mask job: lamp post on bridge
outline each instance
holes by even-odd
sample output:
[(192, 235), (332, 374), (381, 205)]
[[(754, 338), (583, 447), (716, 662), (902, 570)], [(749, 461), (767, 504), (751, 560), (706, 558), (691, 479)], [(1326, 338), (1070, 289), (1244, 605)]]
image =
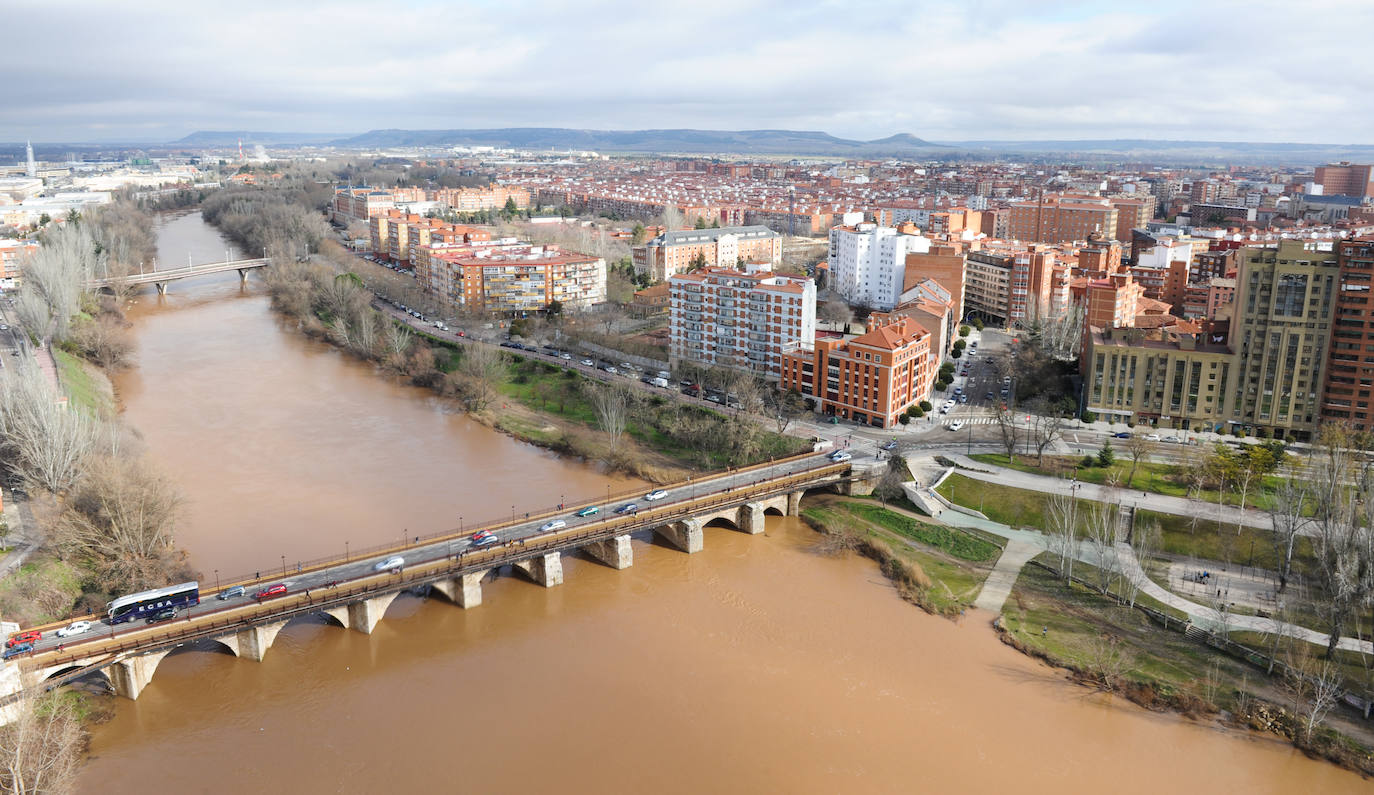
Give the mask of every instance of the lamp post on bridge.
[(345, 562), (348, 562), (349, 558), (349, 543), (347, 540), (345, 543)]
[(285, 559), (283, 554), (281, 557), (282, 570), (283, 578), (286, 574)]
[(220, 585), (218, 573), (218, 569), (214, 569), (215, 578), (216, 584), (216, 588), (217, 592), (220, 588)]

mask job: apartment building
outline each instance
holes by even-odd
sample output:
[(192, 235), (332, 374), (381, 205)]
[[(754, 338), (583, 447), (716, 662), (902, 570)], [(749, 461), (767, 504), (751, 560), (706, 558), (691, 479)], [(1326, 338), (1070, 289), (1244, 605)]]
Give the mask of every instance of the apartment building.
[(1104, 278), (1089, 280), (1084, 287), (1083, 299), (1085, 314), (1084, 322), (1086, 328), (1110, 329), (1134, 326), (1144, 294), (1144, 288), (1133, 280), (1129, 272)]
[(771, 379), (780, 377), (784, 349), (810, 343), (815, 337), (815, 284), (812, 280), (774, 274), (766, 263), (745, 264), (744, 269), (707, 268), (669, 278), (670, 361), (674, 367), (684, 362), (735, 369)]
[(937, 364), (930, 348), (931, 333), (910, 317), (896, 316), (886, 325), (878, 326), (862, 335), (846, 339), (833, 337), (816, 339), (813, 344), (798, 344), (783, 354), (781, 366), (780, 386), (815, 398), (822, 413), (878, 427), (893, 427), (906, 410), (929, 395)]
[(1374, 197), (1374, 165), (1356, 165), (1346, 162), (1315, 167), (1314, 182), (1323, 186), (1323, 195), (1341, 195), (1362, 198)]
[(1238, 353), (1238, 372), (1243, 376), (1232, 385), (1236, 401), (1230, 420), (1247, 426), (1265, 428), (1302, 440), (1310, 438), (1320, 420), (1321, 401), (1333, 318), (1340, 292), (1341, 272), (1335, 251), (1323, 250), (1328, 244), (1284, 239), (1273, 249), (1243, 248), (1228, 337)]
[(1374, 430), (1374, 410), (1371, 406), (1371, 394), (1374, 390), (1374, 305), (1371, 301), (1371, 289), (1374, 285), (1374, 238), (1340, 242), (1337, 246), (1337, 259), (1339, 270), (1339, 284), (1322, 407), (1323, 417), (1347, 421), (1357, 430)]
[(458, 308), (473, 311), (487, 311), (513, 316), (546, 310), (555, 300), (566, 310), (584, 310), (605, 302), (606, 267), (604, 259), (561, 249), (552, 245), (504, 244), (478, 247), (458, 246), (448, 250), (431, 247), (427, 279), (422, 283), (428, 291), (440, 296)]
[(838, 226), (830, 230), (828, 260), (829, 286), (849, 303), (881, 310), (889, 310), (895, 307), (903, 290), (908, 253), (929, 253), (931, 242), (928, 238), (900, 233), (897, 229), (870, 223), (861, 223), (851, 226)]
[(1237, 357), (1226, 343), (1226, 334), (1215, 335), (1201, 330), (1195, 333), (1123, 328), (1092, 329), (1086, 335), (1081, 360), (1085, 408), (1103, 417), (1192, 430), (1223, 430), (1229, 418), (1229, 395), (1236, 386)]
[(1119, 214), (1111, 200), (1103, 198), (1071, 195), (1048, 195), (1039, 200), (1013, 203), (1009, 208), (1008, 235), (1013, 239), (1039, 243), (1055, 244), (1087, 240), (1095, 231), (1105, 235), (1117, 235)]
[(0, 288), (10, 289), (16, 286), (21, 276), (21, 264), (25, 258), (37, 252), (40, 247), (38, 241), (28, 240), (0, 239)]
[(691, 268), (694, 263), (703, 263), (708, 267), (722, 269), (735, 269), (743, 262), (766, 263), (775, 268), (781, 263), (782, 237), (765, 226), (739, 226), (693, 230), (670, 230), (634, 248), (632, 252), (637, 272), (649, 274), (652, 279), (658, 281), (666, 280)]
[(1011, 279), (1012, 259), (1011, 254), (988, 251), (970, 251), (965, 256), (965, 288), (964, 308), (966, 315), (977, 315), (984, 320), (1005, 323), (1009, 317), (1009, 303)]

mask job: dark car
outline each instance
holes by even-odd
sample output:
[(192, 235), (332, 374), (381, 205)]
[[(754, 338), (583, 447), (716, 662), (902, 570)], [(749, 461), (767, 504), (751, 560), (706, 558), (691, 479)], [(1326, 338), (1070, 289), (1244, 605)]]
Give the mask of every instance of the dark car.
[(1129, 432), (1120, 432), (1113, 434), (1113, 438), (1124, 439), (1130, 439), (1133, 435)]
[(147, 624), (157, 623), (170, 620), (176, 617), (178, 612), (176, 608), (165, 608), (153, 614), (146, 619)]
[(3, 659), (9, 659), (15, 656), (33, 651), (34, 647), (32, 643), (20, 643), (6, 649), (3, 654)]
[(257, 592), (253, 596), (254, 599), (260, 600), (286, 595), (288, 591), (287, 585), (279, 583), (272, 585)]
[(988, 400), (992, 400), (994, 397), (994, 393), (991, 391), (989, 391), (985, 393), (984, 398)]
[(637, 510), (638, 508), (637, 503), (626, 503), (616, 508), (614, 513), (619, 514), (626, 514)]

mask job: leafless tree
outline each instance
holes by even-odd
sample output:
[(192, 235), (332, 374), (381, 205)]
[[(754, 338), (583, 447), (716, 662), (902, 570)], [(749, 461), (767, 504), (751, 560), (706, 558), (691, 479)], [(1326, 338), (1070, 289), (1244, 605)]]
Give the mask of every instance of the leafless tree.
[(1089, 548), (1092, 552), (1098, 570), (1099, 590), (1106, 593), (1119, 568), (1115, 545), (1120, 530), (1121, 520), (1121, 506), (1114, 501), (1094, 502), (1088, 509), (1086, 519), (1086, 540)]
[(1044, 451), (1062, 436), (1066, 422), (1052, 402), (1042, 397), (1037, 397), (1027, 406), (1031, 416), (1030, 438), (1035, 447), (1037, 456), (1037, 465), (1043, 465)]
[(1126, 488), (1132, 488), (1133, 480), (1141, 460), (1149, 452), (1149, 444), (1144, 437), (1138, 434), (1133, 434), (1123, 445), (1125, 451), (1131, 460), (1131, 464), (1125, 484)]
[(1055, 317), (1046, 317), (1041, 326), (1040, 347), (1053, 358), (1063, 360), (1077, 358), (1082, 343), (1085, 314), (1085, 305), (1080, 302), (1072, 302), (1064, 313)]
[(97, 423), (85, 414), (68, 408), (36, 364), (27, 360), (0, 373), (0, 445), (9, 468), (27, 483), (37, 485), (53, 493), (64, 492), (81, 475), (96, 441)]
[(1080, 502), (1070, 494), (1055, 494), (1050, 495), (1047, 500), (1047, 525), (1046, 529), (1048, 550), (1059, 559), (1059, 570), (1067, 581), (1072, 575), (1072, 569), (1077, 553), (1080, 518)]
[(818, 301), (817, 314), (817, 319), (834, 325), (841, 328), (853, 322), (854, 318), (853, 312), (847, 303), (837, 293), (828, 292)]
[(71, 320), (79, 312), (86, 282), (103, 272), (105, 257), (97, 252), (96, 242), (92, 237), (89, 226), (69, 224), (51, 232), (46, 236), (42, 247), (21, 266), (24, 280), (20, 289), (21, 303), (17, 307), (28, 330), (43, 339), (65, 340), (69, 332)]
[(658, 220), (665, 230), (669, 232), (676, 231), (682, 229), (684, 225), (683, 215), (674, 205), (666, 205)]
[(42, 793), (65, 793), (73, 790), (83, 754), (86, 736), (70, 698), (62, 692), (54, 691), (38, 696), (22, 697), (14, 706), (17, 715), (14, 720), (0, 728), (0, 790), (17, 795), (38, 795)]
[(1290, 475), (1283, 478), (1274, 495), (1270, 511), (1271, 527), (1271, 539), (1276, 554), (1278, 583), (1276, 594), (1283, 594), (1292, 575), (1294, 558), (1301, 529), (1306, 522), (1305, 513), (1310, 504), (1310, 494), (1307, 484), (1297, 475)]
[(1314, 573), (1324, 593), (1323, 604), (1327, 617), (1328, 640), (1327, 657), (1331, 658), (1352, 612), (1366, 601), (1374, 588), (1374, 531), (1371, 527), (1372, 493), (1362, 493), (1351, 483), (1357, 483), (1353, 442), (1349, 429), (1336, 422), (1324, 425), (1312, 457), (1312, 482), (1318, 491), (1313, 542), (1316, 564)]
[(463, 355), (456, 376), (456, 385), (469, 411), (482, 411), (495, 399), (497, 383), (505, 371), (506, 360), (497, 348), (483, 344), (469, 344), (463, 350)]
[(888, 461), (888, 465), (874, 491), (884, 506), (891, 500), (899, 498), (903, 495), (903, 484), (910, 480), (909, 470), (905, 458), (901, 456), (892, 456)]
[(169, 572), (181, 563), (173, 549), (175, 525), (183, 502), (179, 492), (170, 481), (141, 459), (103, 458), (95, 463), (74, 489), (56, 530), (54, 541), (67, 557), (95, 560), (101, 583), (113, 591), (138, 590), (166, 583)]
[(591, 388), (589, 397), (601, 428), (606, 435), (609, 454), (616, 455), (627, 424), (632, 395), (620, 384), (605, 384)]
[(771, 388), (765, 394), (766, 411), (774, 418), (778, 434), (784, 434), (793, 421), (805, 413), (805, 406), (804, 399), (795, 389), (785, 390), (777, 388)]
[(1133, 661), (1125, 647), (1115, 636), (1102, 634), (1089, 642), (1087, 650), (1087, 661), (1091, 672), (1098, 678), (1100, 686), (1109, 691), (1116, 689), (1120, 684), (1122, 677), (1130, 670)]
[(1298, 644), (1296, 656), (1291, 662), (1285, 680), (1285, 686), (1293, 700), (1293, 710), (1303, 721), (1305, 742), (1310, 743), (1315, 729), (1321, 724), (1340, 698), (1342, 691), (1342, 678), (1338, 664), (1329, 657), (1316, 661), (1306, 649), (1306, 644)]
[(1009, 462), (1013, 461), (1018, 441), (1018, 430), (1015, 424), (1015, 413), (1007, 404), (1000, 404), (994, 411), (994, 417), (1007, 458)]
[(123, 321), (113, 314), (103, 313), (95, 317), (83, 319), (72, 324), (71, 338), (86, 357), (107, 370), (111, 370), (125, 363), (134, 349), (134, 344)]
[(1130, 535), (1130, 545), (1138, 564), (1125, 579), (1127, 584), (1127, 596), (1130, 606), (1134, 608), (1138, 595), (1148, 577), (1146, 566), (1159, 547), (1162, 537), (1162, 530), (1158, 522), (1153, 522), (1146, 526), (1135, 529)]

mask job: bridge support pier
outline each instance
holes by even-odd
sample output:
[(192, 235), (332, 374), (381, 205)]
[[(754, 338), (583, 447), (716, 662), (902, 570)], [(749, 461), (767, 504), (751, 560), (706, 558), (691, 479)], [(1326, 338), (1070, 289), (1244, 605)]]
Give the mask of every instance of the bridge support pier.
[(162, 651), (131, 657), (113, 664), (109, 670), (111, 682), (117, 695), (133, 700), (137, 699), (152, 677), (156, 668), (169, 651)]
[(266, 652), (271, 646), (279, 633), (286, 625), (285, 621), (277, 623), (250, 627), (235, 633), (233, 646), (238, 656), (256, 661), (262, 661)]
[(764, 514), (765, 508), (761, 502), (744, 503), (739, 508), (739, 520), (737, 524), (743, 532), (750, 534), (760, 534), (764, 532), (765, 528)]
[(563, 583), (563, 573), (560, 553), (552, 552), (524, 561), (514, 563), (514, 567), (522, 571), (537, 583), (545, 587), (553, 587)]
[(703, 550), (704, 523), (699, 519), (688, 518), (654, 528), (654, 532), (658, 534), (682, 551), (691, 554)]
[(349, 628), (367, 634), (371, 634), (376, 625), (381, 619), (389, 605), (393, 602), (400, 592), (394, 592), (352, 603), (348, 605)]
[(799, 515), (800, 507), (800, 502), (805, 492), (800, 491), (787, 494), (787, 500), (786, 515), (791, 516)]
[(155, 282), (155, 286), (159, 295), (166, 295), (168, 288), (168, 283), (164, 282)]
[(593, 542), (583, 547), (584, 551), (601, 562), (610, 567), (618, 570), (630, 567), (633, 562), (633, 554), (629, 535), (620, 535), (604, 541)]
[(481, 581), (488, 572), (482, 571), (462, 575), (452, 579), (439, 581), (432, 584), (433, 588), (443, 594), (457, 605), (464, 608), (470, 608), (478, 606), (482, 603), (482, 596)]
[(247, 279), (248, 270), (240, 268), (237, 272), (239, 276), (241, 285), (246, 283)]

